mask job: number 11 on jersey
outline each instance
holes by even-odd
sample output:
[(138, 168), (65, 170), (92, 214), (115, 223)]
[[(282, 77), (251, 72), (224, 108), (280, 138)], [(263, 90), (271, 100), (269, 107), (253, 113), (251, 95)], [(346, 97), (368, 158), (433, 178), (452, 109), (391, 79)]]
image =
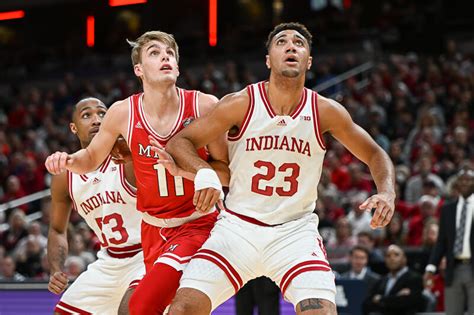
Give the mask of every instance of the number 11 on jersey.
[[(156, 170), (157, 174), (159, 194), (160, 197), (167, 197), (169, 196), (167, 176), (165, 167), (162, 165), (157, 163), (152, 166)], [(183, 178), (180, 176), (173, 176), (175, 189), (175, 195), (178, 196), (182, 196), (184, 195), (184, 191)]]

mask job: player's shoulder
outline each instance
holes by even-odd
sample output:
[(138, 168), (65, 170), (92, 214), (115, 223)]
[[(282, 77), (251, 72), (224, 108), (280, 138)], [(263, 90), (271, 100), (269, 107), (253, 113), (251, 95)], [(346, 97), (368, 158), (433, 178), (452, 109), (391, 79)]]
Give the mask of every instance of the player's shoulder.
[(247, 88), (242, 89), (242, 90), (228, 94), (223, 97), (220, 102), (224, 102), (229, 104), (232, 105), (248, 105), (250, 98), (249, 93)]
[(197, 91), (198, 95), (198, 101), (199, 111), (203, 114), (205, 114), (212, 110), (215, 106), (219, 100), (215, 95), (209, 94)]
[(123, 116), (127, 115), (128, 117), (129, 107), (129, 100), (127, 97), (126, 99), (120, 100), (113, 103), (109, 108), (106, 116)]
[(325, 116), (333, 114), (342, 114), (347, 111), (346, 110), (340, 103), (335, 100), (323, 96), (318, 93), (317, 96), (317, 103), (318, 109), (321, 115), (321, 116)]

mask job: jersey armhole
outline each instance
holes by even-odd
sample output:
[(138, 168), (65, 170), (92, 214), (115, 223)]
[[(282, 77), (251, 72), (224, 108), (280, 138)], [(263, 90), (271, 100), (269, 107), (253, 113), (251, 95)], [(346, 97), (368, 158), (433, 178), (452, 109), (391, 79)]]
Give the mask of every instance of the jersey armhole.
[(317, 93), (313, 91), (312, 94), (312, 111), (314, 128), (317, 140), (317, 141), (319, 145), (323, 151), (326, 151), (326, 146), (322, 135), (320, 130), (319, 115), (318, 103), (317, 98), (318, 94)]
[(247, 88), (248, 93), (249, 97), (249, 105), (246, 113), (243, 120), (242, 125), (237, 134), (233, 135), (228, 135), (228, 140), (231, 141), (236, 141), (240, 139), (242, 137), (246, 130), (250, 121), (252, 114), (254, 110), (255, 102), (254, 93), (254, 89), (253, 85), (248, 85)]
[(128, 114), (129, 115), (128, 119), (127, 134), (125, 138), (127, 142), (127, 144), (131, 149), (131, 143), (133, 131), (134, 119), (134, 108), (133, 96), (131, 96), (129, 97), (128, 106), (129, 107)]
[(124, 165), (121, 164), (119, 168), (120, 170), (120, 180), (123, 187), (128, 194), (133, 197), (136, 198), (137, 194), (137, 189), (127, 181), (125, 174), (125, 169)]

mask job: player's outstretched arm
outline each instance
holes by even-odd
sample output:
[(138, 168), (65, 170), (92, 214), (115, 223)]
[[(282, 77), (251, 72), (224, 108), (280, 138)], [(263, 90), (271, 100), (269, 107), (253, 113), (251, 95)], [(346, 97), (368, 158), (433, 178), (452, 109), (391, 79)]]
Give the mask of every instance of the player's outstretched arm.
[(378, 193), (370, 197), (360, 205), (360, 208), (370, 211), (375, 208), (376, 209), (371, 222), (371, 227), (376, 228), (386, 226), (390, 221), (394, 212), (395, 190), (394, 186), (395, 181), (393, 164), (388, 155), (371, 137), (363, 128), (354, 123), (346, 109), (334, 100), (318, 96), (318, 103), (321, 119), (320, 123), (322, 132), (329, 132), (361, 161), (368, 165), (377, 188)]
[(48, 236), (47, 255), (51, 271), (50, 280), (48, 286), (48, 290), (56, 294), (60, 294), (66, 289), (68, 282), (67, 275), (63, 272), (64, 264), (68, 254), (67, 229), (71, 208), (71, 200), (69, 196), (68, 187), (67, 173), (63, 173), (52, 177), (51, 190), (52, 199), (51, 206), (50, 223)]
[(67, 169), (76, 174), (84, 174), (95, 170), (105, 159), (111, 151), (118, 137), (122, 134), (126, 134), (127, 123), (128, 119), (128, 106), (126, 101), (120, 101), (111, 106), (104, 118), (101, 124), (99, 131), (94, 137), (88, 147), (80, 150), (73, 154), (68, 154), (65, 152), (58, 152), (54, 153), (47, 158), (45, 164), (48, 171), (54, 175), (62, 173)]
[[(207, 146), (210, 155), (210, 159), (209, 163), (216, 172), (223, 186), (228, 186), (230, 181), (230, 171), (228, 166), (229, 162), (227, 143), (227, 132), (224, 132), (217, 137), (214, 141), (210, 142)], [(209, 94), (199, 93), (199, 110), (202, 116), (208, 115), (216, 106), (219, 100), (214, 96)]]

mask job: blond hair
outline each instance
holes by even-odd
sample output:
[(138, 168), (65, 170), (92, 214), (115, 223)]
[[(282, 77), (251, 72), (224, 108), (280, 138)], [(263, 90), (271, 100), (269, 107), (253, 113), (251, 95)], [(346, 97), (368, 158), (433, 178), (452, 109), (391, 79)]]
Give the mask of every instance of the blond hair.
[(128, 44), (132, 47), (131, 56), (133, 66), (141, 62), (141, 52), (143, 47), (151, 41), (155, 40), (163, 43), (167, 45), (173, 49), (175, 53), (176, 57), (176, 61), (179, 62), (179, 49), (173, 35), (164, 32), (158, 31), (148, 31), (142, 35), (134, 41), (127, 40)]

